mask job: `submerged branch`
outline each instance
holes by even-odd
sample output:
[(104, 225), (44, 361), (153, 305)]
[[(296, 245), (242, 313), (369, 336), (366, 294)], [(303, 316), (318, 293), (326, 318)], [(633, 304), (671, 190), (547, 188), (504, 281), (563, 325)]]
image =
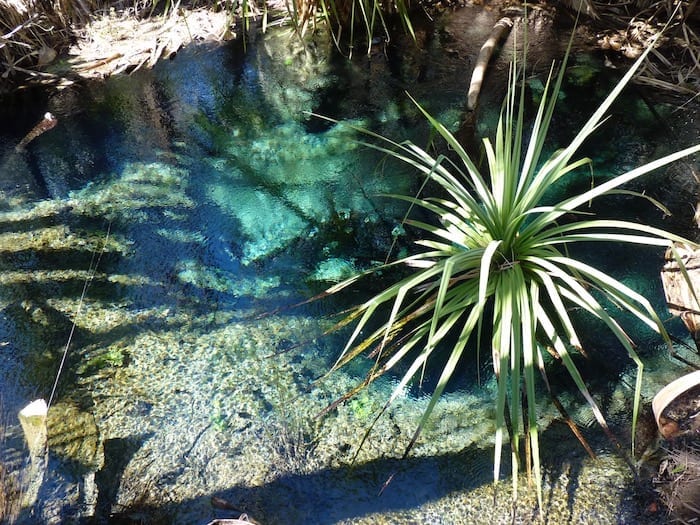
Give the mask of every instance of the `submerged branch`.
[(494, 26), (486, 42), (483, 44), (478, 56), (471, 79), (467, 99), (467, 109), (472, 112), (476, 107), (485, 74), (486, 69), (493, 53), (500, 42), (508, 36), (513, 26), (513, 20), (507, 16), (499, 20)]

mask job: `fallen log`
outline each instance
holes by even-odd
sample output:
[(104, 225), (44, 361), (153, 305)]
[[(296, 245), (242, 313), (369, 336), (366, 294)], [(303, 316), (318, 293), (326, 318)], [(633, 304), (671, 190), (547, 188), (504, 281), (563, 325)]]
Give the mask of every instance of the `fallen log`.
[(493, 53), (498, 44), (509, 34), (513, 26), (513, 20), (507, 16), (499, 20), (494, 26), (488, 38), (482, 46), (477, 59), (471, 79), (467, 99), (467, 110), (473, 111), (476, 107), (487, 67)]

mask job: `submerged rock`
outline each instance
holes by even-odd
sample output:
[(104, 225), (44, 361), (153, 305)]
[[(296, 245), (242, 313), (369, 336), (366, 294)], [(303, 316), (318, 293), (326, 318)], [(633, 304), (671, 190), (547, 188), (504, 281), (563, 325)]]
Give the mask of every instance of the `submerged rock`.
[(340, 282), (356, 275), (359, 272), (352, 260), (337, 258), (330, 258), (319, 263), (314, 271), (309, 275), (309, 279), (313, 281)]
[(74, 472), (84, 474), (97, 471), (101, 468), (104, 462), (104, 454), (99, 430), (93, 414), (68, 401), (60, 401), (52, 405), (48, 413), (47, 425), (48, 431), (48, 444), (51, 454), (72, 465)]

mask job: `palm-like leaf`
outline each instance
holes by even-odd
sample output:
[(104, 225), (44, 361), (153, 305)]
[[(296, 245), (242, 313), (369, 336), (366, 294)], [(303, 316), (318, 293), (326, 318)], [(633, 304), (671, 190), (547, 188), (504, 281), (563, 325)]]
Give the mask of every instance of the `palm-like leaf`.
[[(568, 311), (575, 306), (601, 321), (621, 343), (638, 368), (634, 401), (633, 426), (637, 419), (643, 366), (629, 337), (590, 290), (596, 290), (655, 330), (670, 345), (669, 335), (648, 300), (607, 274), (567, 255), (565, 247), (573, 243), (593, 241), (668, 246), (672, 241), (689, 242), (673, 234), (654, 227), (617, 220), (588, 219), (561, 225), (556, 222), (566, 213), (586, 217), (578, 209), (596, 198), (621, 191), (620, 186), (669, 163), (700, 150), (700, 144), (659, 159), (553, 205), (540, 204), (550, 186), (591, 161), (573, 158), (580, 146), (599, 126), (607, 111), (650, 51), (640, 57), (569, 144), (542, 161), (545, 140), (565, 68), (554, 78), (551, 73), (525, 150), (523, 105), (524, 87), (518, 87), (515, 64), (512, 68), (510, 84), (493, 143), (484, 140), (489, 176), (484, 178), (453, 134), (418, 106), (459, 158), (460, 165), (440, 155), (436, 158), (412, 143), (397, 143), (362, 130), (388, 146), (373, 146), (412, 166), (447, 192), (445, 198), (396, 196), (436, 217), (435, 225), (415, 220), (405, 221), (426, 234), (418, 244), (426, 250), (391, 264), (408, 264), (416, 271), (357, 308), (352, 317), (360, 320), (335, 366), (340, 366), (371, 348), (376, 364), (360, 387), (366, 386), (402, 361), (411, 360), (386, 406), (423, 370), (437, 347), (449, 334), (457, 336), (423, 417), (406, 452), (410, 450), (466, 350), (485, 333), (490, 333), (493, 368), (497, 377), (495, 479), (499, 477), (502, 449), (510, 428), (514, 490), (517, 484), (519, 444), (524, 426), (540, 503), (541, 496), (536, 393), (536, 372), (543, 369), (543, 349), (557, 355), (602, 425), (606, 425), (602, 414), (575, 365), (571, 353), (581, 350), (581, 342)], [(383, 304), (391, 309), (386, 321), (368, 337), (360, 340), (361, 333)], [(335, 292), (356, 282), (355, 277), (330, 289)], [(525, 398), (526, 413), (522, 413), (521, 395)]]

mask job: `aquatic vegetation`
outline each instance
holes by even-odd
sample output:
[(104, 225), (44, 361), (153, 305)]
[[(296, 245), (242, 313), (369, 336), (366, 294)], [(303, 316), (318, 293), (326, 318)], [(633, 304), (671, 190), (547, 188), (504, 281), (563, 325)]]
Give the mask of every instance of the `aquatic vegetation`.
[[(234, 219), (240, 232), (239, 241), (242, 246), (242, 262), (246, 265), (287, 248), (305, 231), (334, 229), (349, 226), (350, 212), (368, 217), (363, 226), (367, 228), (379, 223), (373, 195), (386, 192), (392, 187), (404, 190), (410, 182), (399, 172), (368, 178), (362, 176), (362, 171), (374, 169), (374, 159), (359, 153), (355, 132), (345, 126), (332, 126), (320, 133), (309, 133), (297, 122), (275, 125), (266, 121), (263, 131), (225, 138), (225, 142), (217, 142), (218, 147), (228, 154), (226, 162), (208, 162), (216, 176), (207, 185), (207, 197), (226, 215)], [(397, 210), (387, 207), (381, 210), (388, 216)]]
[(75, 213), (91, 216), (102, 216), (112, 220), (125, 220), (131, 218), (147, 221), (147, 209), (161, 209), (165, 214), (173, 208), (190, 208), (195, 205), (186, 193), (188, 174), (185, 170), (161, 163), (145, 163), (137, 162), (126, 166), (121, 174), (112, 180), (90, 184), (84, 188), (70, 193), (69, 201)]
[(334, 257), (320, 262), (309, 277), (310, 280), (317, 281), (340, 282), (357, 274), (357, 269), (353, 261), (340, 258)]
[(313, 417), (302, 417), (300, 413), (294, 414), (290, 412), (277, 419), (268, 421), (264, 428), (269, 449), (268, 453), (271, 469), (277, 474), (285, 474), (289, 473), (304, 474), (310, 473), (321, 466), (316, 452), (320, 439), (319, 428), (313, 426)]
[[(545, 158), (545, 143), (565, 71), (566, 56), (557, 76), (551, 70), (528, 138), (526, 137), (525, 88), (518, 73), (520, 64), (513, 63), (507, 92), (494, 139), (484, 139), (488, 176), (484, 176), (452, 133), (421, 108), (433, 128), (454, 152), (454, 156), (432, 154), (408, 141), (399, 143), (365, 130), (377, 142), (370, 145), (413, 167), (426, 178), (417, 196), (394, 195), (425, 214), (420, 218), (406, 218), (404, 222), (423, 234), (416, 244), (424, 250), (376, 268), (331, 287), (327, 293), (336, 293), (356, 284), (362, 276), (399, 265), (410, 267), (411, 273), (357, 307), (338, 326), (356, 325), (332, 371), (354, 361), (368, 350), (374, 364), (363, 381), (329, 406), (329, 410), (346, 401), (388, 372), (399, 370), (400, 381), (379, 414), (377, 420), (410, 384), (422, 383), (428, 366), (442, 369), (430, 399), (403, 456), (413, 448), (450, 379), (468, 367), (480, 366), (482, 343), (488, 344), (488, 354), (496, 379), (494, 481), (499, 481), (504, 444), (510, 438), (513, 496), (517, 497), (518, 475), (522, 461), (534, 479), (540, 509), (542, 500), (539, 430), (542, 423), (539, 402), (549, 385), (548, 374), (567, 373), (605, 431), (607, 423), (575, 361), (575, 354), (586, 355), (573, 311), (583, 312), (616, 339), (637, 367), (632, 422), (635, 427), (639, 411), (643, 366), (632, 341), (613, 312), (626, 312), (657, 333), (670, 348), (671, 339), (649, 300), (607, 273), (571, 255), (568, 248), (581, 243), (669, 247), (673, 241), (689, 242), (672, 233), (648, 225), (616, 219), (597, 219), (585, 206), (607, 195), (643, 195), (621, 187), (652, 171), (700, 151), (698, 144), (607, 179), (581, 192), (548, 202), (550, 188), (576, 175), (577, 170), (593, 165), (589, 158), (574, 159), (582, 143), (592, 135), (653, 46), (653, 41), (568, 144)], [(429, 182), (439, 185), (440, 196), (425, 196)], [(448, 355), (440, 351), (447, 345)]]
[(348, 403), (350, 410), (355, 418), (360, 421), (366, 421), (380, 408), (378, 405), (377, 400), (369, 395), (364, 391), (352, 399)]
[(189, 284), (201, 289), (230, 294), (234, 296), (241, 296), (264, 297), (280, 285), (280, 277), (272, 276), (266, 278), (246, 279), (238, 275), (226, 272), (220, 269), (208, 267), (199, 262), (192, 260), (182, 260), (175, 267), (177, 278), (180, 282)]
[(77, 374), (85, 376), (95, 375), (102, 370), (123, 367), (128, 361), (128, 356), (121, 347), (110, 347), (105, 350), (96, 352), (92, 355), (88, 356), (84, 363), (80, 364), (77, 369)]
[(49, 433), (48, 438), (49, 446), (55, 455), (70, 460), (74, 469), (84, 474), (88, 472), (97, 470), (104, 465), (104, 457), (103, 444), (99, 435), (99, 431), (94, 416), (89, 412), (82, 409), (74, 403), (67, 400), (53, 404), (48, 414), (48, 423)]
[[(19, 515), (24, 494), (24, 489), (22, 476), (20, 471), (4, 461), (5, 458), (0, 458), (0, 522), (5, 523), (14, 523)], [(4, 420), (0, 420), (0, 445), (5, 445), (4, 441), (7, 435), (7, 426)], [(3, 406), (2, 399), (0, 399), (0, 409), (4, 408)]]

